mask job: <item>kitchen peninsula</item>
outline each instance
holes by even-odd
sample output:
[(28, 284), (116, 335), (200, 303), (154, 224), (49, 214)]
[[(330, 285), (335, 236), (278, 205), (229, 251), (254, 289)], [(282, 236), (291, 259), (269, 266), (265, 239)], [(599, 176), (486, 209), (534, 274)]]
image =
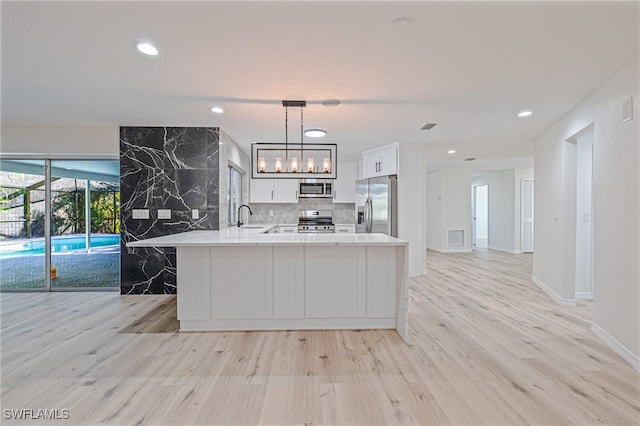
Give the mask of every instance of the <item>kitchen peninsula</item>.
[(194, 231), (130, 242), (126, 247), (177, 247), (177, 315), (181, 331), (277, 330), (297, 329), (395, 329), (405, 341), (408, 336), (407, 270), (407, 242), (382, 234), (268, 234), (270, 226), (246, 228), (230, 228), (219, 231)]

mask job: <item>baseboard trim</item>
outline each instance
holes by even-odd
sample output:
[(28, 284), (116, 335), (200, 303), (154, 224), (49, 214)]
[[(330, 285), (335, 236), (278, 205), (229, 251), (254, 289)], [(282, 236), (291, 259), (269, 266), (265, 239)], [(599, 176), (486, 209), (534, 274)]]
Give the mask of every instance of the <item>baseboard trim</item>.
[(577, 306), (575, 299), (566, 299), (559, 296), (558, 294), (545, 284), (534, 276), (532, 278), (532, 282), (542, 289), (548, 295), (558, 304), (564, 306), (569, 306), (573, 307)]
[(436, 251), (440, 253), (471, 253), (473, 249), (465, 248), (440, 248), (428, 247), (430, 246), (426, 247), (430, 250)]
[(499, 251), (508, 253), (513, 254), (519, 254), (520, 252), (515, 250), (509, 249), (502, 247), (489, 245), (488, 247), (489, 249)]
[(593, 294), (590, 292), (576, 292), (575, 296), (576, 300), (593, 300)]
[(638, 371), (640, 371), (640, 356), (635, 354), (625, 346), (612, 336), (596, 323), (592, 323), (591, 327), (591, 331), (616, 353)]

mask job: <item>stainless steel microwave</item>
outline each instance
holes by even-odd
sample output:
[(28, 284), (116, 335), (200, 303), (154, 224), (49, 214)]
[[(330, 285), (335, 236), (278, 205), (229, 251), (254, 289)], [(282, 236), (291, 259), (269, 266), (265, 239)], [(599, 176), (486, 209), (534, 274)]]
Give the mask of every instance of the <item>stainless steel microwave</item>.
[(333, 198), (333, 180), (311, 179), (301, 179), (299, 182), (299, 198)]

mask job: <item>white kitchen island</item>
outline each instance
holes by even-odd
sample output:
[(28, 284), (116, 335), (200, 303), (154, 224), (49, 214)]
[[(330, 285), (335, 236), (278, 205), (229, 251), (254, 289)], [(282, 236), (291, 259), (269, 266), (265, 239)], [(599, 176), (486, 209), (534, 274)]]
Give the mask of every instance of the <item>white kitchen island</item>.
[(267, 234), (269, 227), (257, 228), (231, 228), (220, 231), (194, 231), (126, 243), (128, 247), (177, 247), (177, 315), (181, 331), (277, 330), (299, 329), (395, 329), (405, 341), (408, 337), (407, 268), (407, 242), (382, 234)]

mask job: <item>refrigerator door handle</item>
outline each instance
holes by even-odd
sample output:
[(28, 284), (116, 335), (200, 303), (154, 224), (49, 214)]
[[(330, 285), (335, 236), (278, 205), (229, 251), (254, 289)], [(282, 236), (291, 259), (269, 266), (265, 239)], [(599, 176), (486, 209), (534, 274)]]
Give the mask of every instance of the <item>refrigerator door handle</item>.
[(368, 205), (369, 201), (368, 197), (365, 201), (364, 206), (364, 231), (365, 233), (368, 232), (369, 225), (369, 210)]
[(367, 201), (368, 205), (367, 206), (367, 225), (366, 232), (371, 234), (372, 228), (373, 212), (372, 199), (368, 197)]

